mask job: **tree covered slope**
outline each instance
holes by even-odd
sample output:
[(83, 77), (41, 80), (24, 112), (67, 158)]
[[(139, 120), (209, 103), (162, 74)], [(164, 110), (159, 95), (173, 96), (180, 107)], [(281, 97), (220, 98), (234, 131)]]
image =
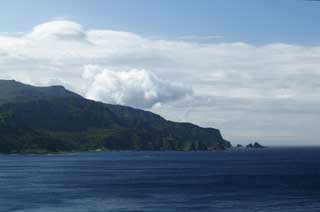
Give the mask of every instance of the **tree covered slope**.
[(43, 87), (36, 87), (13, 81), (0, 80), (0, 153), (32, 153), (82, 151), (95, 150), (99, 149), (106, 150), (201, 150), (224, 149), (230, 147), (230, 143), (224, 140), (221, 135), (219, 130), (211, 128), (204, 128), (188, 123), (178, 123), (166, 120), (160, 116), (153, 113), (125, 106), (105, 104), (85, 99), (79, 95), (65, 89), (61, 86)]

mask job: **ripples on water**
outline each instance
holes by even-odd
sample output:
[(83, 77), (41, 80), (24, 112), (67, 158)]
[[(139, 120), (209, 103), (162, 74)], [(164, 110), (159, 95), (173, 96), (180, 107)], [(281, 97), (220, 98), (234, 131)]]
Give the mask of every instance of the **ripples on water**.
[(320, 148), (270, 148), (245, 152), (141, 152), (83, 153), (55, 155), (0, 155), (0, 212), (107, 212), (126, 212), (130, 211), (143, 212), (171, 212), (175, 211), (220, 212), (320, 212)]

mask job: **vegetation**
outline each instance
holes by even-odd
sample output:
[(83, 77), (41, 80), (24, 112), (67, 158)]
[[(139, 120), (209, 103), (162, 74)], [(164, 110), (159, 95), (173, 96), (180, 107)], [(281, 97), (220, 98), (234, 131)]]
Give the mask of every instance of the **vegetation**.
[(61, 152), (101, 150), (179, 150), (184, 151), (195, 150), (203, 150), (224, 149), (230, 147), (230, 143), (224, 140), (220, 134), (219, 130), (211, 128), (202, 128), (189, 123), (177, 123), (165, 120), (160, 116), (153, 113), (124, 106), (105, 104), (89, 100), (67, 90), (60, 86), (46, 87), (35, 87), (27, 85), (14, 81), (8, 81), (0, 80), (0, 153), (30, 153)]

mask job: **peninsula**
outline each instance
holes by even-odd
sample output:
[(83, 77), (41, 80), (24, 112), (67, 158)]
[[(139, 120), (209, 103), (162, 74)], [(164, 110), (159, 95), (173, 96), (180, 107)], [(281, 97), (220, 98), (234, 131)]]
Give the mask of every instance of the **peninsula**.
[(12, 80), (0, 80), (0, 153), (38, 153), (107, 150), (153, 150), (157, 151), (166, 150), (191, 151), (204, 150), (223, 150), (232, 146), (229, 141), (224, 140), (219, 130), (212, 128), (203, 128), (190, 123), (180, 123), (169, 121), (154, 113), (126, 106), (106, 104), (89, 100), (60, 86), (42, 87), (31, 86)]

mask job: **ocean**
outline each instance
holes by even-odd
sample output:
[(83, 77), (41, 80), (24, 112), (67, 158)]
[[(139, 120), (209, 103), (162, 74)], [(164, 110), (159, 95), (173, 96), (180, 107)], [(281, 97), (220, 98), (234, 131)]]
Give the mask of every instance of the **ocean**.
[(48, 155), (0, 155), (0, 212), (7, 212), (173, 212), (320, 212), (320, 148), (300, 148), (270, 148), (245, 151), (215, 152), (109, 152), (79, 153)]

